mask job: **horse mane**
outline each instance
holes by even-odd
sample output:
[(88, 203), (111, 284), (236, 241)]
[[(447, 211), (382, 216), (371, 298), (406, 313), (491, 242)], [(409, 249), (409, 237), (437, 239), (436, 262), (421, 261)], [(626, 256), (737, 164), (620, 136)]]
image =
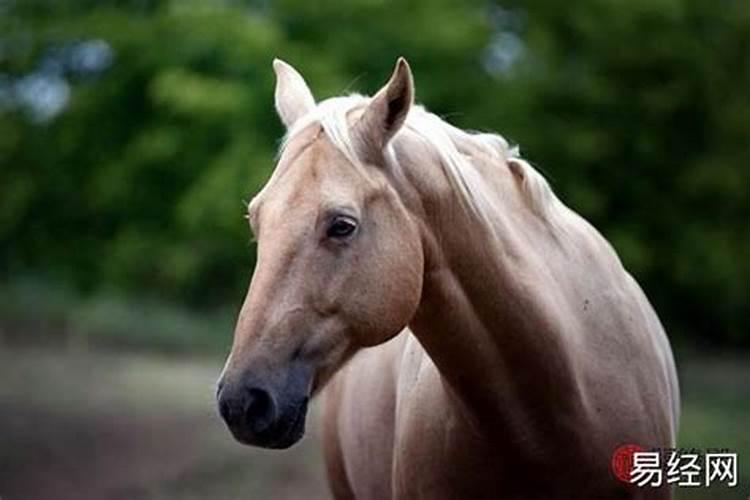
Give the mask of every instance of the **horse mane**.
[[(548, 222), (552, 222), (563, 206), (543, 176), (521, 157), (518, 146), (510, 146), (507, 140), (499, 134), (469, 131), (456, 127), (419, 105), (414, 105), (409, 112), (403, 127), (420, 137), (439, 158), (439, 162), (455, 190), (460, 193), (471, 209), (484, 218), (497, 195), (486, 189), (486, 183), (465, 152), (478, 150), (501, 165), (515, 169), (521, 181), (520, 187), (525, 201), (531, 210)], [(297, 133), (314, 123), (318, 123), (334, 146), (357, 168), (362, 168), (363, 164), (351, 134), (351, 113), (363, 110), (370, 101), (369, 97), (356, 94), (330, 98), (317, 104), (315, 108), (297, 121), (284, 138), (280, 152)], [(389, 145), (385, 156), (395, 162), (393, 143), (398, 139), (398, 133)]]

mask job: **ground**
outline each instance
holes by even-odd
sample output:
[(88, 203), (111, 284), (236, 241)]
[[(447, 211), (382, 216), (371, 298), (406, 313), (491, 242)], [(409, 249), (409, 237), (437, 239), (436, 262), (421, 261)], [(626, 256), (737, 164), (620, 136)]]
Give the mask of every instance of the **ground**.
[(242, 499), (259, 498), (315, 500), (328, 497), (320, 456), (315, 421), (310, 424), (308, 434), (300, 444), (288, 451), (267, 451), (242, 446), (234, 442), (215, 411), (213, 402), (214, 384), (221, 367), (220, 361), (173, 359), (145, 355), (0, 348), (0, 497), (4, 500), (53, 499)]
[[(315, 407), (306, 438), (298, 445), (284, 452), (259, 450), (235, 444), (215, 412), (213, 400), (214, 383), (221, 368), (221, 360), (169, 358), (161, 356), (66, 349), (17, 348), (0, 347), (0, 497), (4, 500), (50, 499), (148, 499), (157, 500), (194, 499), (328, 499), (318, 441)], [(741, 359), (699, 358), (679, 363), (684, 402), (680, 444), (687, 447), (729, 447), (739, 452), (740, 485), (737, 489), (678, 489), (677, 499), (747, 499), (749, 494), (750, 464), (750, 363)]]

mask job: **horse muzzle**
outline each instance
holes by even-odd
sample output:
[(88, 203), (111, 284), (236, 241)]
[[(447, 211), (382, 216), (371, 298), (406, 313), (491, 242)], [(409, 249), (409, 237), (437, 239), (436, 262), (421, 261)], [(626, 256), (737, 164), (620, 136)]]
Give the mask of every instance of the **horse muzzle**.
[(270, 382), (263, 383), (261, 378), (254, 376), (245, 376), (235, 380), (225, 377), (219, 383), (217, 398), (219, 412), (235, 439), (244, 444), (275, 449), (283, 449), (288, 448), (298, 442), (304, 434), (307, 409), (310, 396), (311, 377), (306, 369), (294, 368), (284, 377), (274, 377), (275, 381), (282, 380), (282, 384)]

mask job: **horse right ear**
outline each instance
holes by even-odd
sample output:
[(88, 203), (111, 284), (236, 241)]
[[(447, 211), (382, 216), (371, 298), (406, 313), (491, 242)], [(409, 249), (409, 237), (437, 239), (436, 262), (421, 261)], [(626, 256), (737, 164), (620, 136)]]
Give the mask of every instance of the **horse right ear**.
[(387, 84), (373, 97), (359, 120), (354, 127), (354, 132), (360, 143), (360, 150), (370, 161), (381, 156), (383, 149), (404, 123), (414, 100), (414, 85), (411, 70), (406, 60), (401, 56), (397, 62), (393, 73)]
[(279, 59), (274, 59), (273, 66), (276, 75), (275, 104), (277, 112), (281, 120), (288, 130), (290, 129), (298, 119), (312, 110), (315, 106), (315, 102), (310, 90), (302, 76), (290, 65)]

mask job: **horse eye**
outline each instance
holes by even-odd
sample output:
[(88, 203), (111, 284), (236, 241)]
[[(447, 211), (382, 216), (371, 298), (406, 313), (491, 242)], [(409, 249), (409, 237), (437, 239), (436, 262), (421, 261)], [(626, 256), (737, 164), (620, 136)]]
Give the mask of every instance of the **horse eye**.
[(327, 236), (331, 238), (345, 238), (353, 234), (357, 227), (356, 221), (351, 218), (342, 216), (338, 216), (332, 221), (327, 230)]

